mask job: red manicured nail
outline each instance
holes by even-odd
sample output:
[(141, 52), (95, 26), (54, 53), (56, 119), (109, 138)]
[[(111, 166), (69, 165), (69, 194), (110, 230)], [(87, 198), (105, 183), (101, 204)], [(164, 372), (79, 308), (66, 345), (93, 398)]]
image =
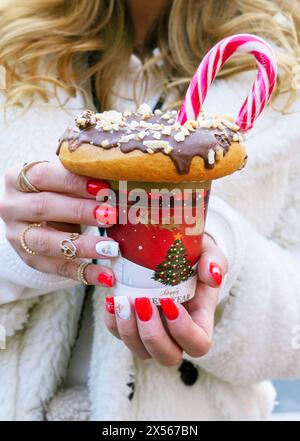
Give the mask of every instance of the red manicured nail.
[(105, 302), (106, 308), (109, 313), (113, 314), (115, 313), (114, 298), (115, 297), (106, 297)]
[(151, 319), (152, 315), (152, 307), (151, 302), (148, 298), (142, 297), (135, 299), (135, 308), (138, 316), (141, 321), (148, 321)]
[(217, 285), (218, 286), (220, 286), (222, 282), (223, 278), (222, 271), (219, 265), (215, 263), (210, 263), (209, 270), (212, 277)]
[(89, 179), (87, 183), (87, 192), (91, 194), (96, 196), (99, 191), (103, 189), (109, 188), (109, 185), (105, 182), (100, 180), (94, 179)]
[(178, 317), (179, 313), (179, 311), (175, 303), (172, 298), (165, 297), (167, 298), (162, 298), (161, 297), (160, 302), (164, 315), (170, 320), (174, 320)]
[(98, 275), (98, 281), (103, 285), (108, 287), (112, 287), (113, 285), (113, 276), (110, 274), (108, 274), (103, 272)]
[(108, 205), (100, 205), (102, 206), (97, 206), (94, 210), (94, 217), (100, 225), (113, 225), (117, 223), (118, 215), (118, 211), (117, 207), (113, 207)]

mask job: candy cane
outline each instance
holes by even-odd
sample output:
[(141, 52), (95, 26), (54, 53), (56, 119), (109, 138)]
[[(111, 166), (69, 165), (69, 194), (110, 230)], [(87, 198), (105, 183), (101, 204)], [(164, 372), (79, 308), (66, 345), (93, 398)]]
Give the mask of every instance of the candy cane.
[(206, 97), (209, 86), (215, 78), (217, 74), (227, 60), (236, 53), (252, 54), (255, 57), (258, 69), (257, 77), (248, 96), (241, 107), (236, 123), (242, 131), (248, 131), (253, 127), (253, 123), (263, 110), (274, 88), (277, 74), (277, 65), (274, 53), (271, 47), (262, 39), (256, 36), (249, 34), (239, 34), (224, 39), (215, 45), (207, 54), (203, 59), (192, 79), (178, 114), (178, 121), (181, 125), (188, 119), (196, 119), (201, 110)]

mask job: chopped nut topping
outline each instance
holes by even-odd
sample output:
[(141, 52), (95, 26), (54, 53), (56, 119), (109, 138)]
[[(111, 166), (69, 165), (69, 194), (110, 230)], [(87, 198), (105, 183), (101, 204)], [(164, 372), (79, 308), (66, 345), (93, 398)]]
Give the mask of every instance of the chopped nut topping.
[(143, 144), (148, 148), (152, 150), (159, 149), (165, 150), (164, 151), (164, 153), (169, 154), (172, 150), (173, 152), (173, 148), (168, 142), (164, 141), (152, 140), (148, 140), (150, 141), (143, 141)]
[(181, 142), (185, 140), (185, 136), (183, 132), (181, 131), (179, 132), (174, 135), (174, 139), (178, 142)]
[(143, 104), (137, 109), (137, 113), (138, 113), (144, 117), (144, 116), (149, 117), (153, 116), (152, 115), (152, 111), (150, 107), (146, 104), (145, 103)]
[(161, 139), (161, 133), (157, 132), (153, 132), (153, 137), (156, 139)]
[(169, 143), (167, 141), (157, 140), (147, 140), (142, 143), (147, 147), (154, 149), (163, 149), (169, 146)]
[(237, 133), (240, 129), (238, 125), (234, 123), (234, 119), (230, 116), (229, 115), (225, 115), (219, 116), (215, 114), (211, 114), (207, 115), (202, 112), (199, 115), (197, 120), (201, 128), (218, 128), (218, 129), (223, 131), (226, 127), (231, 130)]
[(123, 117), (122, 113), (118, 112), (114, 110), (109, 110), (111, 111), (106, 111), (101, 114), (101, 118), (100, 120), (105, 122), (109, 124), (121, 124), (123, 121)]
[(208, 153), (208, 163), (209, 165), (213, 165), (215, 162), (215, 151), (212, 149), (210, 149)]
[(81, 129), (86, 127), (87, 123), (87, 120), (85, 118), (79, 117), (77, 119), (76, 117), (76, 122), (77, 126)]
[(212, 128), (214, 123), (213, 120), (209, 119), (206, 120), (204, 119), (199, 121), (199, 126), (202, 128)]
[(162, 131), (162, 135), (166, 135), (169, 136), (171, 135), (172, 127), (170, 126), (165, 126), (163, 130)]
[(164, 148), (164, 152), (165, 154), (169, 154), (170, 153), (174, 150), (172, 146), (169, 145), (168, 147)]
[(109, 141), (106, 139), (101, 142), (101, 147), (105, 148), (109, 146)]
[(153, 130), (157, 130), (155, 131), (159, 130), (157, 131), (163, 130), (164, 126), (160, 124), (156, 123), (152, 125)]
[(139, 140), (143, 140), (146, 135), (146, 132), (144, 131), (140, 131), (136, 136), (137, 139)]
[(238, 131), (240, 128), (237, 124), (233, 123), (229, 122), (231, 121), (223, 120), (222, 122), (225, 126), (226, 124), (226, 127), (234, 131)]
[(180, 123), (175, 123), (172, 127), (172, 129), (177, 130), (181, 130), (182, 125), (181, 127)]
[(79, 129), (82, 129), (96, 125), (97, 122), (96, 117), (94, 112), (90, 110), (84, 110), (75, 120), (76, 124)]
[(185, 126), (189, 131), (189, 132), (193, 131), (191, 132), (195, 131), (195, 129), (192, 125), (191, 123), (187, 122), (184, 124), (184, 128)]
[(191, 125), (194, 129), (198, 128), (199, 127), (199, 123), (196, 121), (192, 119), (188, 119), (190, 120), (187, 120), (185, 124)]
[(135, 134), (127, 134), (129, 135), (124, 135), (120, 138), (120, 142), (122, 143), (126, 143), (135, 138)]
[(149, 128), (149, 126), (153, 125), (150, 123), (145, 122), (147, 121), (142, 120), (141, 122), (140, 120), (139, 126), (143, 128)]
[[(178, 143), (182, 142), (198, 128), (202, 128), (204, 132), (214, 129), (217, 142), (225, 138), (233, 141), (242, 143), (244, 140), (244, 136), (240, 131), (239, 126), (235, 123), (235, 119), (228, 115), (206, 114), (201, 111), (196, 120), (189, 119), (182, 125), (176, 120), (177, 114), (176, 110), (162, 112), (159, 108), (152, 112), (150, 107), (146, 104), (142, 104), (135, 113), (127, 109), (123, 114), (114, 110), (97, 113), (90, 110), (86, 110), (77, 116), (74, 127), (69, 128), (75, 132), (79, 132), (93, 126), (102, 133), (103, 138), (107, 138), (112, 134), (114, 138), (101, 140), (99, 145), (103, 148), (109, 148), (113, 146), (121, 146), (121, 143), (127, 143), (134, 139), (138, 144), (143, 143), (147, 153), (154, 154), (160, 151), (166, 154), (170, 154), (174, 149), (167, 141), (160, 139), (164, 136), (172, 137)], [(217, 143), (216, 147), (210, 148), (208, 152), (207, 163), (212, 166), (217, 161), (221, 161), (225, 154), (224, 149), (220, 147)], [(109, 132), (108, 137), (104, 132)], [(117, 136), (114, 132), (120, 132)], [(180, 148), (176, 152), (181, 153)], [(93, 144), (93, 137), (90, 143)], [(218, 135), (218, 131), (223, 132)], [(156, 118), (150, 119), (155, 115)], [(174, 142), (172, 138), (170, 141)]]
[(242, 134), (239, 132), (235, 133), (234, 133), (233, 137), (233, 141), (236, 142), (243, 143), (245, 139), (245, 134)]
[(181, 132), (186, 136), (189, 136), (190, 132), (189, 134), (189, 131), (186, 126), (182, 126), (181, 128)]

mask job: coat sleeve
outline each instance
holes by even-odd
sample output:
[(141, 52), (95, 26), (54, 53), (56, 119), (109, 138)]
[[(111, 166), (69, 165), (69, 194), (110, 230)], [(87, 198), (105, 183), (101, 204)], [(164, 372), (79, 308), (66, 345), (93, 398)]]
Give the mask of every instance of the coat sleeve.
[[(17, 114), (16, 109), (8, 109), (5, 114), (2, 107), (4, 99), (0, 92), (0, 193), (2, 194), (4, 183), (4, 176), (7, 169), (17, 165), (21, 167), (23, 163), (41, 159), (55, 160), (55, 148), (58, 139), (71, 116), (66, 116), (64, 111), (47, 104), (48, 105), (33, 106), (28, 112)], [(17, 331), (23, 328), (28, 319), (28, 315), (33, 305), (39, 301), (41, 295), (73, 286), (77, 283), (58, 276), (42, 273), (31, 268), (25, 264), (7, 241), (4, 222), (0, 218), (0, 326), (4, 327), (7, 336), (11, 336)], [(51, 126), (51, 130), (46, 129)]]
[(249, 224), (241, 219), (244, 234), (247, 239), (241, 269), (225, 303), (220, 319), (217, 318), (212, 347), (210, 351), (205, 357), (194, 360), (203, 368), (217, 377), (229, 382), (242, 384), (255, 382), (267, 379), (300, 377), (300, 255), (299, 250), (284, 249), (273, 241), (269, 240), (255, 232)]
[[(231, 223), (231, 229), (234, 233), (234, 240), (239, 249), (239, 263), (236, 273), (236, 277), (232, 278), (222, 301), (217, 310), (215, 328), (211, 350), (206, 356), (198, 359), (190, 359), (202, 368), (222, 380), (236, 384), (252, 383), (268, 379), (300, 377), (300, 224), (299, 220), (300, 210), (300, 178), (299, 174), (300, 156), (295, 146), (292, 161), (286, 159), (285, 166), (289, 168), (286, 194), (272, 235), (268, 238), (257, 232), (251, 224), (242, 216), (222, 201), (219, 204), (219, 217), (222, 218), (222, 210), (225, 214), (223, 222)], [(229, 235), (226, 242), (233, 243)]]
[(0, 219), (0, 305), (18, 300), (23, 300), (51, 292), (57, 290), (70, 288), (78, 284), (78, 282), (55, 275), (40, 272), (28, 266), (15, 251), (6, 239), (5, 234), (5, 223)]

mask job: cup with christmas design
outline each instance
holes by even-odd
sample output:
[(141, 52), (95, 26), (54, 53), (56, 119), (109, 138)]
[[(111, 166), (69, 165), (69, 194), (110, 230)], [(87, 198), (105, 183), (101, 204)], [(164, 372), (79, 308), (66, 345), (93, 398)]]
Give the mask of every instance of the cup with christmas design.
[(107, 230), (107, 235), (119, 243), (120, 255), (113, 261), (113, 268), (116, 280), (115, 289), (115, 295), (126, 295), (132, 298), (139, 297), (148, 297), (159, 306), (161, 297), (167, 296), (180, 303), (184, 302), (192, 298), (195, 293), (197, 279), (196, 268), (199, 260), (211, 185), (211, 181), (169, 184), (163, 183), (118, 182), (111, 181), (110, 186), (116, 196), (115, 200), (109, 202), (118, 204), (119, 219), (117, 223)]

